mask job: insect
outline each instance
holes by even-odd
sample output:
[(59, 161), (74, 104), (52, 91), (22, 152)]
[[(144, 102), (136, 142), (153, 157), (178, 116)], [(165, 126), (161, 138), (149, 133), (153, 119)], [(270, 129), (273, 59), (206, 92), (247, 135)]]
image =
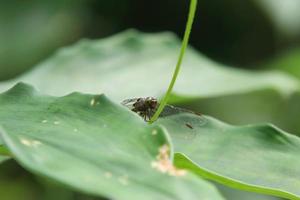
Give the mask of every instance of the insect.
[[(127, 107), (132, 111), (140, 115), (145, 121), (149, 121), (156, 111), (159, 105), (158, 100), (152, 97), (148, 97), (144, 98), (137, 98), (127, 99), (121, 102), (121, 104)], [(166, 105), (164, 108), (163, 112), (160, 114), (160, 118), (162, 118), (181, 113), (188, 113), (198, 115), (200, 118), (201, 114), (185, 109), (177, 107), (170, 105)], [(185, 123), (185, 126), (190, 129), (194, 129), (191, 123)]]
[(135, 112), (141, 116), (145, 121), (149, 121), (156, 111), (158, 107), (159, 103), (158, 103), (157, 99), (156, 99), (152, 97), (148, 97), (144, 98), (139, 98), (127, 99), (120, 103), (123, 105), (129, 108), (134, 112)]

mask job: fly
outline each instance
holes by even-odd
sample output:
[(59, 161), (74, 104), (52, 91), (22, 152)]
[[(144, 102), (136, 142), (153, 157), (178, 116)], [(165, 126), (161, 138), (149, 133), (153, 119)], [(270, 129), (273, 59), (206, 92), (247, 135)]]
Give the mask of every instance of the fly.
[(158, 107), (159, 103), (158, 103), (157, 99), (156, 99), (152, 97), (148, 97), (144, 98), (139, 98), (127, 99), (120, 103), (123, 105), (131, 109), (131, 111), (135, 112), (141, 116), (145, 121), (149, 121), (156, 111)]
[[(127, 99), (121, 102), (121, 104), (127, 107), (132, 111), (140, 115), (145, 121), (149, 121), (156, 111), (159, 105), (158, 100), (155, 98), (151, 97), (147, 97), (145, 98), (137, 98)], [(166, 105), (163, 111), (160, 115), (160, 118), (162, 118), (181, 113), (188, 113), (197, 115), (201, 118), (201, 114), (185, 109), (177, 107), (170, 105)], [(186, 127), (193, 129), (193, 126), (189, 123), (185, 123)]]

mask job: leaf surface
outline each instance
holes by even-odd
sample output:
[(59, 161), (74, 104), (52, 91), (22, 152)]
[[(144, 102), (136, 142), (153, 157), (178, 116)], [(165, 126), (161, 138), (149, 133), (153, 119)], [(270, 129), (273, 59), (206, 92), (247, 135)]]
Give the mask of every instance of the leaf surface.
[[(125, 108), (112, 102), (103, 95), (86, 95), (78, 93), (74, 93), (60, 98), (42, 95), (36, 91), (29, 85), (19, 84), (10, 90), (0, 95), (0, 102), (1, 106), (0, 115), (2, 130), (1, 135), (5, 144), (18, 162), (24, 167), (33, 173), (48, 177), (83, 192), (115, 199), (129, 200), (136, 199), (161, 199), (165, 200), (182, 199), (199, 199), (200, 195), (204, 199), (223, 199), (212, 185), (190, 173), (180, 176), (172, 176), (167, 173), (163, 173), (152, 166), (158, 161), (159, 150), (163, 147), (172, 147), (163, 128), (155, 126), (149, 126), (139, 117)], [(173, 153), (165, 150), (165, 156)]]
[[(15, 80), (13, 83), (9, 83), (2, 85), (3, 90), (8, 89), (15, 82), (22, 81), (30, 83), (35, 86), (40, 90), (51, 95), (64, 95), (74, 91), (98, 93), (104, 93), (109, 96), (118, 101), (135, 96), (160, 96), (164, 91), (163, 85), (167, 86), (173, 70), (180, 47), (180, 42), (172, 33), (146, 34), (131, 30), (105, 39), (96, 41), (84, 40), (70, 47), (62, 49), (49, 59), (42, 63), (33, 70)], [(256, 72), (230, 68), (214, 62), (200, 54), (191, 48), (189, 48), (183, 63), (181, 73), (174, 89), (174, 93), (184, 96), (191, 97), (209, 97), (248, 92), (271, 88), (283, 95), (287, 95), (299, 90), (299, 81), (279, 72)]]
[[(99, 40), (83, 40), (74, 45), (60, 50), (50, 58), (37, 66), (33, 70), (14, 80), (0, 83), (0, 91), (5, 91), (17, 82), (22, 81), (32, 84), (43, 92), (52, 95), (64, 95), (74, 91), (93, 93), (104, 93), (114, 100), (119, 102), (128, 98), (152, 96), (159, 97), (165, 92), (174, 68), (180, 48), (180, 40), (172, 34), (168, 33), (148, 34), (130, 30), (108, 38)], [(189, 48), (184, 59), (181, 71), (175, 86), (173, 97), (169, 100), (173, 103), (184, 106), (189, 106), (192, 110), (196, 110), (234, 124), (241, 124), (263, 122), (271, 122), (293, 133), (299, 133), (300, 125), (296, 119), (300, 118), (298, 103), (300, 99), (299, 86), (298, 80), (283, 73), (274, 71), (258, 72), (238, 69), (226, 66), (212, 61), (193, 49)]]
[(296, 136), (291, 135), (270, 125), (262, 125), (234, 126), (226, 124), (210, 117), (181, 112), (175, 115), (171, 115), (160, 119), (157, 123), (166, 127), (171, 136), (176, 154), (175, 159), (176, 165), (180, 167), (187, 168), (204, 177), (238, 189), (273, 195), (290, 199), (300, 199), (300, 164), (299, 160), (300, 148), (300, 139)]

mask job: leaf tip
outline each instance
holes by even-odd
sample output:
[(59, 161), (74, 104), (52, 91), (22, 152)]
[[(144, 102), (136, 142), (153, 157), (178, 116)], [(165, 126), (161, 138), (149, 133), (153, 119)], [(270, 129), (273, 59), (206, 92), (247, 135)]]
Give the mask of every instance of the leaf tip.
[(4, 93), (7, 94), (13, 94), (15, 96), (25, 96), (23, 95), (29, 96), (33, 95), (37, 90), (31, 85), (23, 82), (19, 82), (16, 84), (11, 88)]

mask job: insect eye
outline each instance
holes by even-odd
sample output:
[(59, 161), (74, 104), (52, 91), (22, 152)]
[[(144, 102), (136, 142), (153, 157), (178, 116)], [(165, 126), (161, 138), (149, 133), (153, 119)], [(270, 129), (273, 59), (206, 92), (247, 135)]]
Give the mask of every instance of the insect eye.
[(157, 102), (158, 101), (154, 100), (150, 102), (150, 104), (152, 108), (156, 108), (157, 104)]

